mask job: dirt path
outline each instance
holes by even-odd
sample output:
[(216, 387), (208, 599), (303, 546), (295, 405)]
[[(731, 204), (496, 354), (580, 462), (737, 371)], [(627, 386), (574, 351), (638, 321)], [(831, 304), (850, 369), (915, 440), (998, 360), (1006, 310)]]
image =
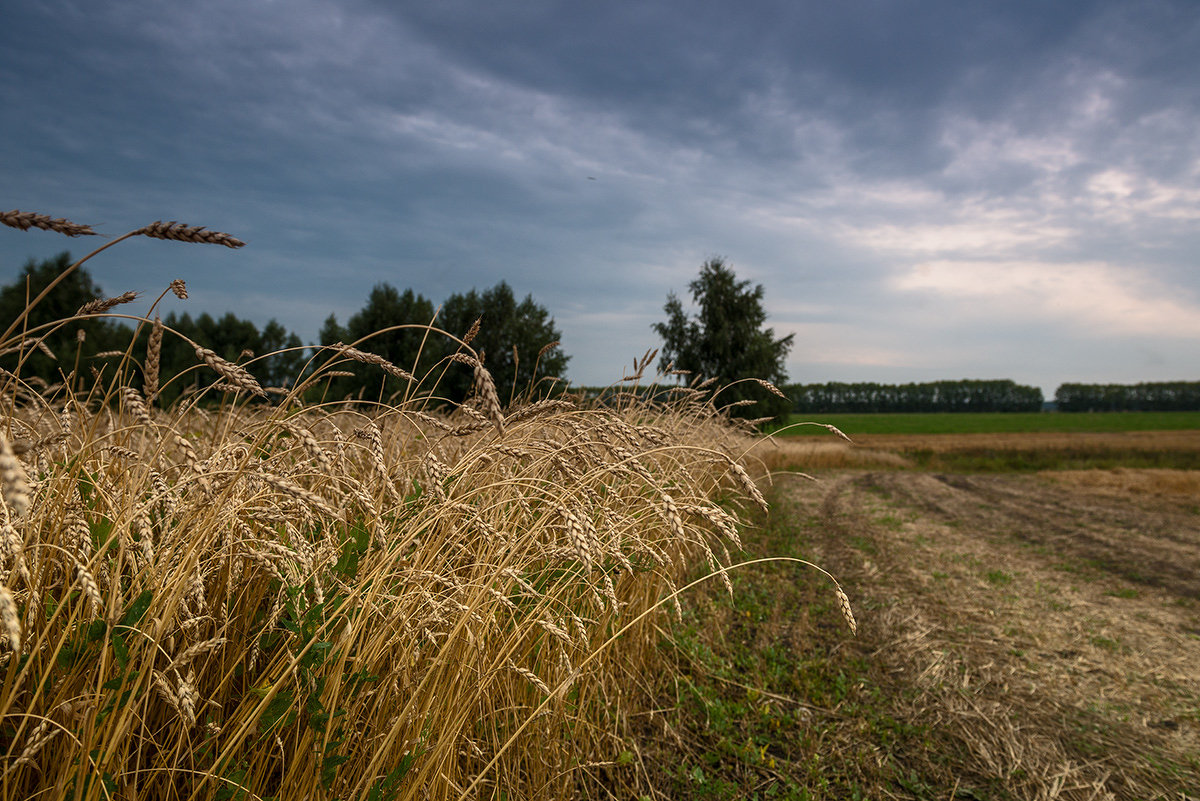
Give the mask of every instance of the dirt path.
[(794, 481), (781, 492), (790, 513), (805, 521), (817, 561), (840, 578), (855, 605), (862, 629), (853, 646), (881, 667), (897, 716), (934, 725), (939, 747), (952, 751), (973, 777), (986, 777), (1018, 798), (1200, 798), (1200, 498), (1182, 482), (1183, 491), (1143, 491), (1147, 483), (1004, 475), (943, 475), (903, 471), (827, 473), (819, 483)]

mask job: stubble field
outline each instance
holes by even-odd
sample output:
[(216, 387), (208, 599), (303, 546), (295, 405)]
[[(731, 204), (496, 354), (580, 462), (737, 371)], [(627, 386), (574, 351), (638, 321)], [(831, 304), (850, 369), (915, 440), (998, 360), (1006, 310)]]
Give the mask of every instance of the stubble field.
[[(674, 637), (684, 676), (664, 704), (681, 714), (660, 724), (683, 758), (672, 776), (675, 797), (745, 798), (1186, 799), (1200, 794), (1200, 470), (1089, 466), (1134, 461), (1129, 455), (1165, 453), (1171, 459), (1192, 459), (1200, 443), (1197, 431), (1089, 434), (874, 435), (855, 438), (857, 445), (787, 441), (764, 457), (775, 478), (772, 509), (748, 544), (748, 557), (787, 554), (816, 561), (837, 576), (853, 601), (859, 626), (856, 638), (834, 624), (819, 582), (776, 565), (754, 566), (735, 576), (733, 599), (712, 592), (700, 603), (693, 625)], [(1088, 470), (999, 469), (1014, 453), (1033, 465), (1065, 452), (1087, 456)], [(932, 453), (954, 467), (959, 454), (989, 452), (984, 471), (921, 469), (913, 454)], [(816, 481), (786, 474), (789, 466), (807, 467)]]

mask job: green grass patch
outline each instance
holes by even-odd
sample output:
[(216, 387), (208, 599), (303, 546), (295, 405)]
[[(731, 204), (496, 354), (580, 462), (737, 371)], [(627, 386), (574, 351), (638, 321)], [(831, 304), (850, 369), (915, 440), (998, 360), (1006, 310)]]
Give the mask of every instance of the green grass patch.
[(848, 539), (851, 546), (867, 554), (876, 554), (878, 549), (874, 541), (868, 537), (858, 536), (853, 536)]
[(989, 570), (984, 575), (985, 579), (990, 583), (996, 585), (1004, 585), (1011, 584), (1014, 579), (1013, 575), (1001, 570)]
[[(677, 711), (667, 719), (671, 737), (659, 730), (652, 739), (668, 752), (642, 754), (646, 761), (661, 765), (660, 787), (672, 799), (868, 799), (902, 789), (911, 797), (930, 797), (954, 782), (944, 766), (931, 764), (934, 732), (928, 723), (899, 715), (891, 701), (893, 692), (874, 659), (857, 647), (842, 618), (827, 578), (792, 564), (770, 563), (733, 571), (733, 598), (714, 584), (685, 611), (683, 621), (664, 634), (664, 649), (675, 657), (678, 672), (661, 707)], [(806, 545), (810, 530), (797, 515), (773, 514), (747, 535), (748, 559), (767, 555), (813, 558)], [(875, 543), (856, 537), (851, 546), (871, 553)]]
[[(825, 414), (789, 415), (787, 425), (808, 421), (832, 424), (852, 437), (856, 434), (956, 434), (969, 433), (1086, 432), (1104, 433), (1134, 431), (1200, 429), (1200, 411), (1183, 412), (1119, 412), (1069, 413), (1052, 412), (1008, 413), (923, 413)], [(789, 436), (830, 436), (829, 432), (820, 426), (796, 426), (783, 432)]]

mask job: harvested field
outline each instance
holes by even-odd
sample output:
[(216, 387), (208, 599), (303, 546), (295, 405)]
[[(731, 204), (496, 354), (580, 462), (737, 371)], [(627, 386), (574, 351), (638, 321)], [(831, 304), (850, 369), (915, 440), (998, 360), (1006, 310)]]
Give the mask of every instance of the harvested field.
[(850, 434), (856, 445), (869, 449), (899, 451), (929, 450), (938, 453), (987, 449), (996, 450), (1140, 451), (1147, 452), (1180, 451), (1200, 453), (1200, 429), (1168, 431), (972, 433), (958, 434)]
[[(735, 580), (734, 600), (713, 594), (702, 602), (698, 620), (721, 618), (721, 634), (695, 635), (715, 656), (693, 648), (683, 662), (708, 717), (744, 692), (732, 685), (753, 686), (760, 706), (730, 727), (762, 750), (764, 762), (744, 756), (704, 775), (710, 787), (727, 778), (728, 799), (775, 787), (796, 797), (1023, 799), (1200, 799), (1200, 519), (1195, 472), (1126, 470), (1034, 475), (971, 475), (895, 470), (843, 470), (822, 474), (818, 482), (781, 478), (771, 518), (749, 547), (753, 557), (787, 553), (813, 560), (837, 576), (853, 602), (860, 630), (854, 639), (838, 624), (835, 610), (816, 601), (828, 586), (818, 577), (800, 576), (786, 565), (756, 566)], [(722, 747), (711, 733), (685, 723), (679, 727), (686, 764), (704, 765), (704, 755)], [(795, 723), (787, 734), (774, 734), (756, 723), (764, 702)], [(707, 797), (690, 781), (679, 781), (675, 797)], [(680, 708), (690, 708), (686, 693), (675, 697)]]
[(1189, 429), (1173, 431), (1097, 432), (1057, 432), (926, 434), (858, 434), (849, 430), (852, 444), (831, 434), (824, 437), (777, 437), (754, 451), (766, 470), (773, 472), (799, 468), (807, 471), (846, 468), (919, 468), (952, 472), (1021, 471), (1132, 467), (1145, 469), (1200, 470), (1200, 430)]
[(1194, 504), (1200, 504), (1200, 471), (1153, 469), (1137, 469), (1118, 468), (1111, 470), (1046, 471), (1041, 474), (1043, 478), (1065, 486), (1072, 486), (1087, 491), (1094, 491), (1121, 496), (1126, 495), (1136, 498), (1147, 496), (1181, 496)]
[[(907, 716), (932, 716), (941, 738), (978, 775), (1007, 785), (1016, 797), (1149, 797), (1200, 788), (1195, 756), (1200, 753), (1200, 526), (1193, 494), (1170, 503), (1157, 495), (1150, 505), (1137, 493), (1090, 492), (1077, 481), (1067, 486), (1032, 477), (935, 475), (887, 472), (838, 475), (817, 485), (797, 485), (787, 494), (797, 513), (817, 516), (823, 524), (817, 559), (840, 576), (861, 605), (862, 635), (854, 647), (877, 658), (908, 700)], [(1193, 761), (1193, 773), (1173, 787), (1162, 766)]]

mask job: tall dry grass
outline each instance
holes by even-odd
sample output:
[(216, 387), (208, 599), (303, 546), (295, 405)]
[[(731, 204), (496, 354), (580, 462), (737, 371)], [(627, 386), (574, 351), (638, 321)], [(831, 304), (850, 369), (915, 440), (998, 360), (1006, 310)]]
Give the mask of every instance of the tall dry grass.
[[(699, 387), (668, 402), (647, 402), (634, 392), (605, 408), (584, 408), (568, 396), (537, 399), (530, 393), (503, 410), (490, 376), (467, 344), (435, 370), (472, 369), (477, 395), (456, 409), (437, 405), (435, 380), (411, 376), (355, 345), (317, 350), (302, 387), (262, 388), (250, 371), (193, 342), (198, 362), (220, 374), (221, 383), (161, 410), (155, 352), (173, 332), (156, 317), (135, 320), (152, 328), (150, 351), (83, 366), (49, 388), (8, 372), (0, 380), (0, 752), (0, 797), (48, 799), (561, 798), (586, 785), (625, 795), (642, 782), (626, 736), (628, 718), (644, 711), (646, 676), (660, 669), (652, 622), (678, 605), (678, 590), (698, 564), (722, 577), (738, 541), (737, 506), (763, 500), (739, 459), (748, 442)], [(305, 401), (347, 359), (370, 362), (411, 382), (404, 399), (388, 405)], [(202, 228), (157, 223), (127, 234), (238, 246), (238, 239)], [(22, 317), (0, 339), (0, 352), (24, 355), (47, 331), (28, 330)], [(76, 233), (87, 226), (10, 211), (0, 222)], [(643, 358), (631, 380), (639, 382), (651, 359)]]

